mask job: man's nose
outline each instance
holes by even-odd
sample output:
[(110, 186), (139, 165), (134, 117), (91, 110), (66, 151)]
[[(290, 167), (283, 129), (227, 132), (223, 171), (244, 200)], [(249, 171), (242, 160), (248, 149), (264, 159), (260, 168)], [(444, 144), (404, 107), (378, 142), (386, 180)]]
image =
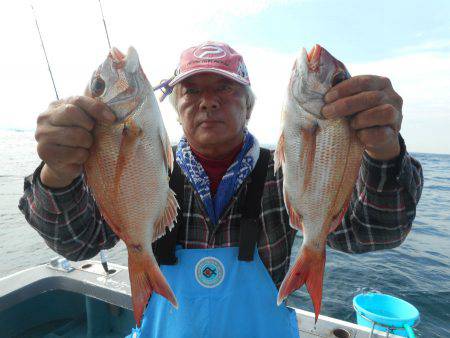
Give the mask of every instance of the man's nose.
[(202, 95), (200, 101), (200, 110), (205, 111), (210, 111), (218, 109), (220, 106), (219, 98), (214, 93), (207, 91), (205, 91)]

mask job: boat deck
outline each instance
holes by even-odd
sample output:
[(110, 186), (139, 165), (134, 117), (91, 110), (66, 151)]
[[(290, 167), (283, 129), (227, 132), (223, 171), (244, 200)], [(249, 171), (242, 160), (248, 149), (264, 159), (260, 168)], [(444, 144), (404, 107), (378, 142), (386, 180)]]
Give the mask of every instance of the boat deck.
[[(98, 261), (71, 262), (70, 269), (63, 259), (56, 259), (49, 263), (24, 270), (0, 279), (0, 337), (25, 337), (29, 338), (40, 337), (54, 338), (59, 337), (123, 337), (129, 333), (135, 324), (132, 312), (131, 294), (127, 267), (110, 263), (109, 268), (114, 272), (107, 275)], [(295, 308), (301, 338), (333, 337), (344, 338), (369, 338), (371, 329), (348, 322), (320, 315), (318, 322), (314, 326), (314, 313)], [(386, 337), (386, 333), (373, 331), (372, 338)], [(399, 337), (392, 334), (388, 337)]]

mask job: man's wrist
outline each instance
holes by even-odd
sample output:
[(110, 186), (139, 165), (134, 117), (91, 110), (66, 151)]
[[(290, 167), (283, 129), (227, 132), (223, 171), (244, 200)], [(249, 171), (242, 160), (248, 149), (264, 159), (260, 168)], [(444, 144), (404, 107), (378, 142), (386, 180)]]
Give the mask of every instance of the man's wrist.
[(378, 191), (398, 189), (399, 184), (402, 179), (404, 171), (406, 152), (405, 142), (400, 134), (398, 134), (398, 139), (400, 147), (400, 153), (395, 158), (388, 160), (378, 160), (371, 157), (367, 151), (364, 153), (363, 160), (361, 167), (361, 173), (364, 182), (373, 189)]
[(72, 183), (74, 179), (72, 178), (62, 178), (55, 173), (47, 164), (44, 164), (39, 177), (42, 184), (46, 187), (52, 189), (59, 189), (67, 187)]
[(373, 159), (380, 161), (388, 161), (392, 160), (396, 158), (400, 155), (401, 151), (401, 149), (400, 144), (398, 138), (396, 138), (392, 145), (385, 149), (379, 150), (370, 150), (366, 149), (366, 153)]

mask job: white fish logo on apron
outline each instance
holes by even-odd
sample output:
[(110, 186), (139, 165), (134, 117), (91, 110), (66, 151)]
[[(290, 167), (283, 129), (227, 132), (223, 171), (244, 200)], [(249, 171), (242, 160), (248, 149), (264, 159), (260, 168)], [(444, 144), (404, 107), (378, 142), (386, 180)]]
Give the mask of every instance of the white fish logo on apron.
[(212, 288), (216, 287), (221, 284), (224, 279), (225, 274), (225, 270), (223, 264), (217, 258), (213, 257), (204, 257), (196, 264), (195, 269), (195, 276), (198, 283), (204, 287), (208, 288)]

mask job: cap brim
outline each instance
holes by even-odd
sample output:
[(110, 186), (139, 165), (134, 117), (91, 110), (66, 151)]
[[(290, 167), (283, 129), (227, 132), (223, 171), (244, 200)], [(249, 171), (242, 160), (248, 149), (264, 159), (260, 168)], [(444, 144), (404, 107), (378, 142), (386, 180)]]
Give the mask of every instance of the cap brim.
[(169, 85), (171, 87), (175, 86), (176, 84), (189, 77), (196, 74), (203, 73), (214, 73), (222, 75), (241, 84), (246, 85), (250, 85), (250, 82), (244, 78), (234, 73), (225, 70), (214, 68), (197, 68), (188, 71), (184, 73), (180, 74), (173, 78)]

